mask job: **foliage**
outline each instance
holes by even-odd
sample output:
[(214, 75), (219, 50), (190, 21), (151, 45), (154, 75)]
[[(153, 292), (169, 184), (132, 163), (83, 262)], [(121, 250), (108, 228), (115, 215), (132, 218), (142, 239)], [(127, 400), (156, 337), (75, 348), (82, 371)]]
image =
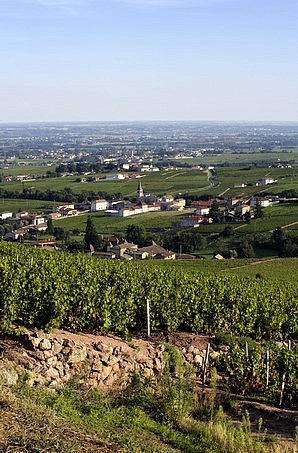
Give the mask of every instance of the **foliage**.
[(85, 233), (84, 240), (85, 248), (87, 249), (92, 245), (95, 249), (99, 247), (100, 245), (100, 240), (99, 236), (96, 231), (93, 221), (91, 216), (88, 216)]
[(251, 258), (255, 256), (255, 253), (252, 245), (246, 240), (245, 239), (239, 246), (237, 250), (238, 257), (241, 258)]
[[(272, 402), (279, 405), (282, 382), (284, 379), (285, 383), (285, 388), (282, 403), (284, 407), (292, 407), (298, 405), (298, 371), (297, 367), (298, 359), (298, 345), (294, 344), (290, 349), (285, 345), (281, 345), (271, 342), (260, 344), (255, 342), (248, 338), (230, 339), (227, 353), (220, 355), (217, 361), (218, 370), (224, 372), (226, 376), (226, 384), (229, 390), (237, 393), (267, 395)], [(267, 354), (269, 354), (269, 383), (267, 388), (266, 370), (267, 372)]]
[(127, 241), (138, 245), (139, 247), (143, 247), (148, 244), (147, 243), (147, 237), (145, 228), (141, 225), (139, 225), (131, 224), (127, 226), (126, 231), (126, 236), (125, 236)]
[(199, 250), (206, 248), (206, 240), (201, 234), (196, 231), (192, 230), (182, 231), (173, 230), (169, 230), (161, 235), (163, 244), (166, 249), (172, 250), (178, 253), (182, 251), (182, 252), (187, 253), (192, 253)]
[(216, 333), (230, 333), (250, 336), (257, 339), (275, 339), (298, 338), (298, 318), (297, 307), (298, 285), (294, 283), (268, 281), (264, 279), (244, 278), (233, 276), (203, 274), (181, 270), (173, 267), (169, 273), (168, 267), (146, 266), (142, 263), (128, 263), (106, 260), (96, 260), (79, 253), (74, 256), (61, 252), (49, 252), (15, 244), (0, 243), (0, 325), (3, 330), (8, 330), (20, 319), (24, 324), (47, 329), (64, 326), (72, 329), (107, 332), (112, 331), (124, 336), (146, 327), (146, 297), (150, 302), (151, 324), (152, 329), (161, 329), (168, 333), (182, 328), (195, 332)]

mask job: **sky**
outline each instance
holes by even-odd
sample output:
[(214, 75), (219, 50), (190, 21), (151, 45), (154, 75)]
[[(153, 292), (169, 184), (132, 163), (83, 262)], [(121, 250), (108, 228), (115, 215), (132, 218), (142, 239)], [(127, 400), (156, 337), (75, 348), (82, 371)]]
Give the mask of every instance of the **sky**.
[(192, 120), (237, 121), (298, 121), (298, 0), (0, 0), (0, 122), (63, 121), (137, 121), (147, 120), (182, 121)]

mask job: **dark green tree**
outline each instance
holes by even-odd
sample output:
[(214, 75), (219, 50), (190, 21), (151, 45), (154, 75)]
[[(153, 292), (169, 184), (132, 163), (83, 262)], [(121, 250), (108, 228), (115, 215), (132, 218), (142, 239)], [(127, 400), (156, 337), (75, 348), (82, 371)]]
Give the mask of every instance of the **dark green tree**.
[(147, 236), (145, 228), (143, 226), (139, 225), (129, 224), (126, 230), (126, 240), (133, 243), (138, 245), (140, 247), (146, 246), (147, 244)]
[(47, 231), (45, 231), (49, 234), (53, 234), (54, 232), (53, 220), (50, 217), (47, 221)]
[(89, 249), (90, 245), (91, 245), (96, 249), (100, 247), (101, 243), (98, 233), (97, 233), (91, 216), (88, 216), (86, 226), (84, 239), (84, 243), (85, 249)]
[(257, 204), (254, 211), (254, 217), (257, 218), (263, 218), (264, 216), (263, 208), (262, 208), (260, 204)]
[(212, 204), (210, 209), (209, 216), (213, 219), (214, 223), (218, 223), (222, 222), (223, 218), (223, 214), (219, 207), (219, 204), (215, 199)]
[(83, 242), (75, 241), (70, 241), (67, 246), (67, 251), (74, 253), (83, 252), (84, 250), (84, 246)]
[(232, 225), (227, 225), (224, 229), (220, 234), (220, 236), (227, 237), (232, 236), (234, 233), (234, 229)]
[(273, 232), (271, 237), (272, 245), (274, 245), (278, 249), (282, 247), (283, 242), (286, 240), (286, 236), (283, 230), (279, 225)]
[(243, 216), (244, 221), (248, 224), (251, 222), (251, 214), (248, 210)]
[(240, 258), (250, 258), (255, 257), (255, 253), (252, 245), (246, 240), (241, 243), (237, 251), (239, 259)]
[(54, 237), (55, 235), (56, 240), (61, 241), (59, 240), (64, 240), (66, 236), (66, 232), (65, 232), (64, 228), (60, 227), (55, 227), (53, 231)]

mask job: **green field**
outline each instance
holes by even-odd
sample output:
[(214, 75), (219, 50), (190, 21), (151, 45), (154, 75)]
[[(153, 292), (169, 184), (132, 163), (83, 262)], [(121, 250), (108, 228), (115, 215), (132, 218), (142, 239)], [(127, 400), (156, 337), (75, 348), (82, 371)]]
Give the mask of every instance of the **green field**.
[[(110, 181), (103, 180), (92, 182), (76, 182), (79, 176), (71, 176), (69, 177), (50, 178), (38, 179), (36, 181), (1, 183), (0, 186), (2, 189), (22, 192), (23, 188), (30, 189), (34, 192), (36, 190), (45, 191), (49, 189), (59, 191), (69, 187), (73, 193), (80, 194), (85, 194), (105, 192), (111, 195), (119, 192), (124, 196), (135, 197), (139, 179), (130, 179)], [(158, 195), (171, 194), (176, 195), (180, 192), (196, 193), (201, 192), (205, 188), (209, 188), (209, 184), (207, 180), (207, 175), (203, 171), (193, 170), (181, 170), (177, 171), (161, 172), (145, 175), (141, 179), (144, 192)], [(97, 176), (103, 177), (102, 174)]]
[(284, 203), (269, 207), (264, 208), (264, 217), (262, 218), (252, 220), (250, 224), (244, 224), (238, 227), (235, 227), (237, 233), (243, 234), (270, 231), (272, 231), (279, 226), (284, 227), (287, 231), (294, 230), (298, 230), (298, 202), (296, 203)]
[[(251, 166), (234, 165), (228, 166), (216, 167), (216, 186), (212, 187), (207, 179), (207, 174), (200, 170), (191, 170), (187, 169), (164, 171), (148, 174), (144, 174), (141, 180), (144, 192), (158, 195), (171, 194), (176, 195), (180, 193), (192, 195), (202, 195), (206, 193), (216, 196), (234, 197), (244, 195), (250, 196), (261, 192), (278, 193), (290, 189), (298, 190), (298, 173), (297, 168), (288, 168), (280, 169), (264, 167), (258, 168)], [(25, 189), (33, 193), (37, 190), (42, 191), (50, 190), (55, 191), (64, 191), (66, 187), (71, 193), (95, 197), (105, 191), (111, 197), (115, 194), (120, 194), (124, 197), (135, 197), (138, 183), (137, 179), (131, 179), (108, 181), (103, 179), (93, 182), (78, 182), (78, 176), (54, 178), (39, 178), (34, 181), (0, 183), (0, 189), (21, 192)], [(10, 173), (20, 173), (20, 168), (25, 174), (27, 169), (34, 169), (38, 172), (43, 172), (50, 167), (35, 166), (17, 167), (11, 169)], [(276, 183), (267, 186), (255, 187), (256, 180), (267, 177), (275, 179)], [(250, 185), (243, 188), (234, 188), (234, 184), (245, 183)], [(104, 178), (102, 173), (97, 177)]]
[(263, 278), (271, 280), (279, 280), (288, 281), (293, 283), (297, 282), (298, 268), (298, 258), (276, 258), (263, 259), (261, 260), (257, 258), (251, 259), (242, 259), (224, 260), (220, 261), (208, 259), (202, 260), (192, 260), (156, 261), (142, 261), (143, 266), (153, 267), (170, 268), (181, 269), (194, 272), (203, 272), (227, 275), (231, 275), (255, 277), (258, 273)]
[(53, 202), (40, 200), (20, 199), (10, 199), (0, 198), (0, 212), (11, 212), (14, 214), (21, 210), (27, 210), (42, 213), (48, 213), (52, 211)]
[[(161, 231), (159, 230), (172, 227), (173, 223), (177, 222), (182, 214), (179, 212), (158, 212), (145, 214), (133, 217), (124, 218), (120, 217), (106, 217), (103, 211), (98, 213), (92, 214), (92, 218), (97, 232), (104, 235), (113, 233), (123, 235), (128, 225), (135, 224), (143, 226), (148, 232)], [(72, 217), (58, 220), (55, 225), (63, 227), (68, 231), (75, 229), (79, 229), (84, 233), (86, 225), (87, 217), (86, 215)]]
[(224, 152), (221, 154), (204, 154), (203, 156), (190, 159), (181, 159), (177, 160), (177, 164), (182, 163), (193, 165), (210, 165), (227, 164), (231, 165), (236, 164), (240, 165), (245, 164), (250, 164), (254, 162), (275, 162), (279, 159), (283, 161), (298, 161), (298, 147), (293, 149), (283, 150), (277, 147), (270, 152), (263, 153), (256, 150), (243, 150), (235, 152)]
[[(278, 193), (282, 192), (283, 190), (294, 189), (298, 190), (298, 173), (297, 168), (285, 168), (281, 169), (273, 168), (260, 168), (247, 166), (232, 166), (230, 167), (216, 167), (216, 178), (218, 185), (211, 191), (215, 195), (219, 195), (224, 194), (225, 197), (250, 196), (263, 192)], [(258, 187), (255, 185), (256, 181), (265, 178), (271, 178), (277, 181), (276, 183), (265, 186), (260, 186)], [(246, 187), (234, 188), (234, 184), (242, 184), (240, 183), (251, 184)]]
[(33, 177), (36, 176), (41, 176), (45, 175), (48, 170), (52, 170), (56, 167), (48, 166), (45, 160), (32, 161), (28, 161), (17, 161), (16, 164), (10, 164), (7, 169), (2, 163), (1, 173), (5, 176), (11, 175), (15, 176), (16, 175), (29, 175)]

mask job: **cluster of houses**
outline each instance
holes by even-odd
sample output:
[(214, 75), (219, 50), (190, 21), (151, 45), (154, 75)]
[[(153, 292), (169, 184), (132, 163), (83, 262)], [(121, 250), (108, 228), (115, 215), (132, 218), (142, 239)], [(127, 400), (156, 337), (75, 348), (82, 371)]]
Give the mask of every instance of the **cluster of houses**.
[(141, 214), (160, 211), (182, 211), (184, 208), (186, 203), (185, 199), (181, 198), (174, 199), (171, 195), (160, 197), (153, 195), (145, 195), (140, 181), (137, 190), (137, 200), (135, 204), (128, 200), (116, 201), (108, 201), (104, 199), (98, 199), (81, 203), (62, 203), (54, 205), (53, 212), (48, 217), (55, 220), (61, 217), (74, 216), (81, 212), (95, 212), (104, 211), (106, 216), (126, 217)]
[(20, 182), (25, 181), (35, 181), (36, 179), (29, 175), (25, 174), (23, 174), (18, 175), (11, 175), (1, 176), (1, 182), (5, 182), (20, 181)]
[(146, 213), (162, 211), (182, 211), (184, 208), (186, 203), (185, 199), (181, 198), (174, 199), (174, 197), (170, 195), (168, 196), (158, 197), (155, 195), (145, 194), (140, 181), (137, 190), (137, 199), (136, 203), (133, 203), (128, 200), (109, 202), (105, 200), (93, 200), (90, 207), (91, 212), (100, 211), (105, 211), (105, 215), (109, 216), (124, 217), (133, 216)]
[[(18, 212), (15, 217), (9, 212), (0, 213), (0, 219), (6, 223), (14, 226), (13, 231), (5, 233), (5, 240), (17, 240), (30, 231), (43, 232), (47, 230), (47, 219), (56, 220), (63, 217), (76, 216), (80, 212), (86, 213), (93, 212), (104, 211), (106, 216), (126, 217), (141, 214), (162, 211), (183, 211), (186, 203), (185, 199), (181, 198), (174, 199), (171, 195), (160, 197), (155, 195), (145, 194), (139, 180), (137, 191), (137, 198), (135, 204), (127, 200), (120, 201), (94, 200), (81, 203), (65, 203), (55, 204), (51, 213), (46, 216), (26, 211)], [(248, 213), (253, 217), (253, 210), (258, 205), (263, 208), (278, 202), (269, 198), (242, 197), (225, 200), (219, 199), (215, 200), (226, 221), (229, 222), (235, 222), (241, 220), (243, 216)], [(190, 207), (193, 211), (181, 217), (177, 225), (178, 227), (193, 228), (200, 226), (202, 224), (209, 224), (213, 222), (213, 218), (210, 213), (214, 200), (208, 201), (193, 201)]]
[(276, 183), (278, 181), (271, 178), (262, 178), (264, 179), (257, 180), (254, 184), (241, 182), (242, 183), (236, 183), (234, 184), (234, 188), (243, 188), (248, 186), (249, 185), (254, 185), (258, 187), (263, 186), (264, 186)]
[(22, 237), (30, 231), (41, 232), (46, 231), (47, 227), (47, 222), (46, 218), (42, 215), (36, 213), (32, 213), (28, 211), (22, 211), (17, 213), (14, 218), (12, 212), (6, 212), (0, 213), (0, 219), (5, 221), (6, 224), (15, 226), (13, 230), (5, 234), (5, 240), (17, 240)]
[[(252, 219), (254, 215), (254, 210), (258, 204), (262, 209), (278, 202), (269, 198), (243, 197), (239, 198), (231, 198), (227, 200), (223, 200), (217, 199), (215, 200), (226, 222), (236, 222), (242, 220), (243, 216), (248, 213), (249, 213)], [(183, 216), (180, 220), (177, 226), (189, 228), (194, 227), (194, 228), (198, 227), (202, 224), (208, 224), (213, 223), (213, 217), (209, 216), (214, 200), (208, 201), (194, 201), (190, 204), (193, 209), (193, 213)]]
[(156, 259), (164, 260), (187, 259), (193, 259), (197, 258), (193, 255), (183, 254), (177, 254), (174, 252), (167, 250), (162, 247), (158, 245), (153, 241), (151, 245), (144, 247), (139, 248), (137, 244), (127, 242), (126, 240), (121, 240), (116, 237), (110, 237), (108, 243), (106, 252), (95, 252), (91, 245), (89, 255), (95, 258), (115, 259), (127, 261), (133, 260)]

